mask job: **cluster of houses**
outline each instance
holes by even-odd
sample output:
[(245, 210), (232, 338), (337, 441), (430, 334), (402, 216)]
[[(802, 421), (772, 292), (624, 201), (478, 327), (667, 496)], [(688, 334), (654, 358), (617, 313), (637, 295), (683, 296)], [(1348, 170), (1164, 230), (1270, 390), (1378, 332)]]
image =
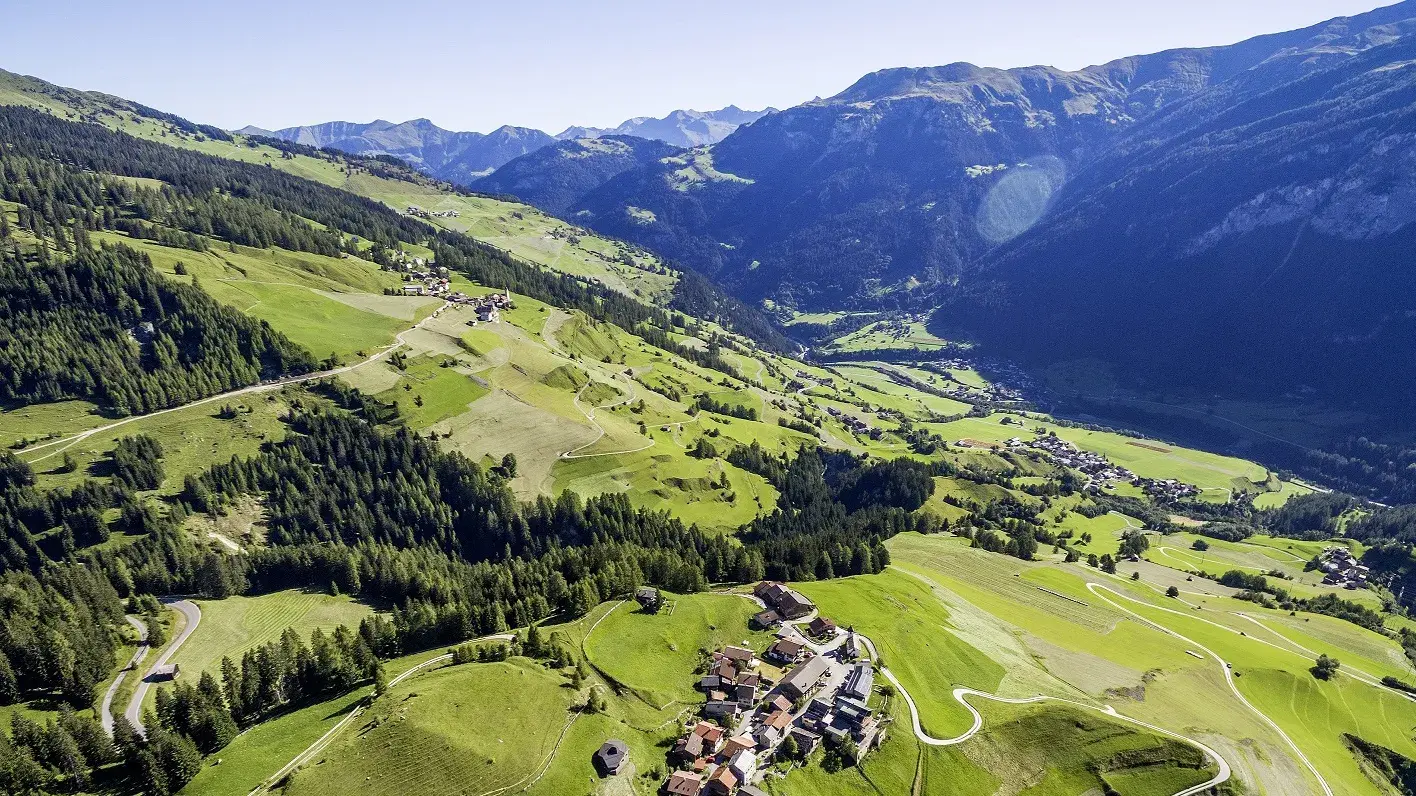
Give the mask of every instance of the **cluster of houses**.
[(429, 211), (415, 205), (409, 205), (406, 209), (406, 215), (415, 217), (428, 219), (435, 218), (454, 218), (459, 217), (460, 213), (456, 210), (434, 211)]
[[(754, 595), (764, 603), (764, 610), (753, 617), (753, 623), (762, 628), (781, 627), (773, 644), (759, 657), (750, 648), (729, 645), (709, 655), (706, 670), (697, 684), (705, 695), (702, 719), (687, 727), (669, 756), (676, 769), (664, 784), (664, 792), (681, 796), (760, 796), (763, 792), (754, 784), (762, 765), (770, 759), (788, 736), (804, 755), (813, 752), (824, 738), (855, 742), (859, 750), (867, 750), (878, 740), (879, 724), (868, 703), (873, 685), (873, 667), (868, 661), (861, 661), (860, 641), (853, 631), (842, 632), (833, 622), (819, 615), (800, 625), (814, 643), (799, 635), (796, 624), (814, 611), (816, 607), (799, 593), (778, 582), (763, 582), (754, 587)], [(624, 743), (611, 738), (595, 754), (595, 764), (605, 775), (620, 773), (628, 758)], [(658, 594), (643, 589), (636, 599), (657, 602)], [(767, 673), (786, 672), (775, 683)]]
[[(810, 754), (827, 738), (853, 741), (863, 753), (878, 739), (878, 719), (867, 705), (873, 685), (873, 665), (860, 659), (860, 642), (852, 630), (842, 639), (840, 629), (831, 621), (818, 616), (804, 626), (815, 645), (798, 635), (794, 624), (780, 628), (774, 643), (759, 658), (751, 648), (730, 645), (709, 655), (707, 671), (697, 683), (706, 696), (702, 719), (687, 727), (668, 756), (675, 767), (663, 790), (674, 796), (762, 796), (760, 771), (789, 736), (802, 754)], [(780, 583), (763, 582), (753, 591), (768, 607), (752, 619), (759, 627), (776, 627), (807, 616), (816, 608), (803, 596)], [(775, 683), (767, 672), (786, 671)]]
[(468, 325), (475, 325), (479, 322), (487, 322), (494, 323), (500, 320), (500, 311), (511, 307), (513, 303), (508, 290), (500, 293), (491, 293), (478, 296), (472, 296), (459, 292), (454, 292), (447, 295), (446, 299), (451, 302), (471, 307), (476, 312), (476, 319)]
[(1156, 479), (1136, 477), (1131, 480), (1131, 484), (1141, 489), (1147, 496), (1160, 501), (1166, 501), (1190, 498), (1198, 496), (1200, 492), (1199, 487), (1174, 479)]
[(860, 418), (830, 406), (826, 406), (826, 413), (842, 423), (847, 429), (856, 434), (867, 434), (873, 438), (878, 439), (884, 434), (880, 429), (871, 427), (867, 422)]
[(1347, 589), (1367, 588), (1370, 572), (1370, 568), (1359, 563), (1348, 549), (1344, 547), (1333, 546), (1325, 549), (1319, 556), (1320, 567), (1324, 573), (1323, 583), (1329, 585), (1340, 585)]
[(401, 290), (404, 295), (444, 296), (448, 293), (450, 281), (450, 273), (447, 268), (433, 265), (420, 257), (410, 257), (406, 255), (383, 267), (382, 269), (402, 274), (405, 280)]
[(1042, 451), (1056, 464), (1077, 470), (1087, 476), (1091, 485), (1102, 485), (1119, 481), (1134, 482), (1136, 476), (1128, 469), (1115, 464), (1100, 454), (1080, 449), (1050, 431), (1039, 435), (1029, 443), (1016, 436), (1005, 443), (1007, 447), (1017, 449), (1027, 448)]
[(671, 774), (664, 787), (665, 792), (679, 796), (728, 796), (735, 794), (754, 796), (762, 792), (750, 783), (758, 772), (760, 764), (770, 756), (792, 725), (792, 703), (780, 695), (759, 705), (761, 694), (770, 684), (759, 670), (761, 663), (753, 651), (744, 647), (728, 646), (710, 656), (708, 673), (700, 679), (699, 686), (708, 695), (703, 711), (705, 717), (717, 721), (700, 720), (688, 728), (684, 736), (677, 740), (669, 758), (678, 769)]

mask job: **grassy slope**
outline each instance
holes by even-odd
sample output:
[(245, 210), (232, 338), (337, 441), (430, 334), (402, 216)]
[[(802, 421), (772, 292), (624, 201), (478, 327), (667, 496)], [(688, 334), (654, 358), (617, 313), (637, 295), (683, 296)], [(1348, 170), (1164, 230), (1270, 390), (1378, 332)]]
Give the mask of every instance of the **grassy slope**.
[(294, 796), (305, 794), (344, 794), (372, 789), (381, 793), (481, 792), (518, 783), (534, 775), (537, 763), (554, 749), (561, 725), (569, 718), (570, 690), (562, 687), (563, 679), (532, 663), (518, 660), (506, 663), (451, 667), (419, 677), (398, 687), (360, 718), (358, 727), (343, 735), (315, 764), (297, 774), (285, 792)]
[(287, 628), (294, 629), (306, 642), (312, 630), (319, 628), (328, 634), (342, 624), (357, 632), (358, 623), (373, 612), (373, 608), (346, 597), (335, 597), (323, 593), (290, 590), (254, 597), (235, 596), (221, 600), (197, 601), (203, 615), (197, 629), (172, 660), (194, 676), (203, 670), (218, 673), (222, 656), (229, 656), (236, 661), (247, 650), (277, 639)]
[(656, 614), (645, 614), (632, 601), (621, 604), (611, 612), (585, 644), (585, 653), (591, 663), (656, 708), (666, 707), (674, 702), (690, 704), (701, 700), (694, 671), (705, 650), (712, 651), (728, 644), (744, 645), (761, 652), (770, 642), (770, 634), (748, 630), (748, 620), (759, 608), (752, 602), (736, 595), (668, 595), (673, 607)]

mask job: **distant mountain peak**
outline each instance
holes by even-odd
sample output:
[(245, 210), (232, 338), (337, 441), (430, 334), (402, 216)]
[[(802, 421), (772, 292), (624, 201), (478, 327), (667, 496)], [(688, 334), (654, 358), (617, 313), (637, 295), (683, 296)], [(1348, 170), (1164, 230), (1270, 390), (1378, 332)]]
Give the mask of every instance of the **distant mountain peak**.
[(742, 126), (776, 110), (770, 107), (759, 111), (744, 111), (733, 104), (714, 111), (698, 111), (691, 109), (677, 109), (659, 118), (644, 116), (629, 118), (614, 128), (598, 128), (573, 125), (555, 136), (559, 140), (600, 137), (610, 135), (626, 135), (655, 140), (682, 147), (693, 147), (715, 144)]

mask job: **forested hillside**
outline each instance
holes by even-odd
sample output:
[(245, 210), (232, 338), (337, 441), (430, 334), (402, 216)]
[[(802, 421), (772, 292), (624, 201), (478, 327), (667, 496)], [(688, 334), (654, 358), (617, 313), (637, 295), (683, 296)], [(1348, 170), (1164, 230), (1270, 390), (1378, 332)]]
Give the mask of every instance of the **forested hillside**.
[(168, 282), (155, 274), (143, 256), (125, 247), (97, 251), (89, 247), (82, 225), (76, 227), (75, 256), (64, 262), (33, 262), (11, 250), (0, 253), (0, 327), (7, 337), (0, 349), (0, 400), (12, 407), (74, 398), (85, 399), (119, 416), (173, 406), (277, 376), (314, 370), (314, 358), (268, 327), (216, 302), (198, 288)]

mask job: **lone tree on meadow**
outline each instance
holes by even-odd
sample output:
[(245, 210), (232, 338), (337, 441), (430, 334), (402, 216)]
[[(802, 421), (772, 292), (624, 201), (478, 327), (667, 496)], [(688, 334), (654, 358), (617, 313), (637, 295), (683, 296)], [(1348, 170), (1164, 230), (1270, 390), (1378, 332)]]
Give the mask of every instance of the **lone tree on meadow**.
[(1309, 671), (1317, 678), (1323, 680), (1330, 680), (1337, 672), (1340, 666), (1340, 661), (1325, 654), (1321, 654), (1318, 658), (1315, 665)]
[(1170, 598), (1177, 598), (1179, 595), (1179, 591), (1176, 586), (1172, 585), (1166, 589), (1165, 595)]

